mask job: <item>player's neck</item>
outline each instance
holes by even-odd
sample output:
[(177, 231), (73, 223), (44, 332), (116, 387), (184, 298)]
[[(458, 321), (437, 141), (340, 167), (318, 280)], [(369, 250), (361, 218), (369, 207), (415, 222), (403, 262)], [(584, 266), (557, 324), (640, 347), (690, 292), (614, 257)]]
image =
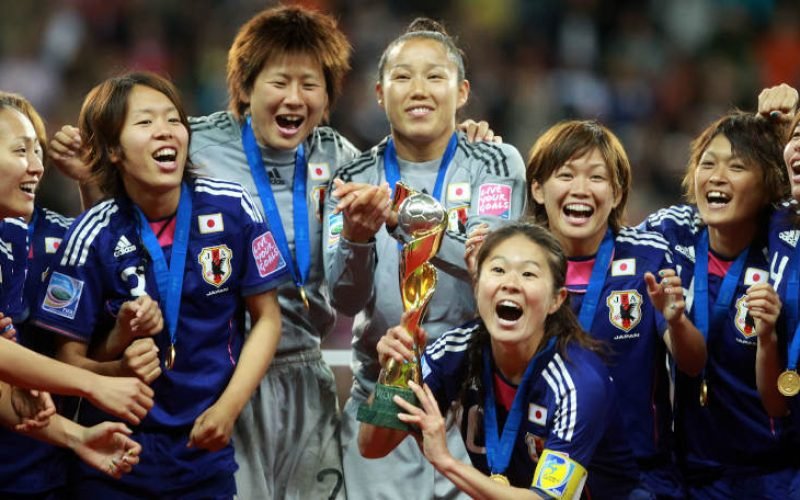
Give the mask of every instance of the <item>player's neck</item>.
[(424, 162), (434, 160), (443, 156), (446, 150), (454, 129), (454, 127), (444, 132), (438, 137), (433, 140), (418, 141), (413, 138), (401, 135), (393, 131), (392, 136), (398, 158), (411, 162)]
[(129, 193), (129, 197), (142, 211), (148, 220), (153, 221), (167, 218), (176, 212), (180, 201), (181, 189), (180, 185), (165, 192), (158, 192), (143, 190), (138, 191), (134, 193)]
[(709, 236), (709, 247), (719, 256), (732, 259), (739, 255), (744, 249), (748, 247), (755, 237), (757, 232), (757, 226), (754, 222), (753, 224), (739, 224), (735, 226), (715, 227), (708, 226)]
[(497, 368), (506, 380), (516, 385), (520, 383), (530, 361), (538, 350), (543, 333), (535, 338), (516, 343), (500, 342), (493, 339), (491, 341), (493, 358)]
[(582, 238), (571, 238), (567, 237), (562, 234), (557, 234), (556, 236), (564, 251), (566, 256), (569, 258), (594, 256), (597, 252), (601, 244), (606, 233), (607, 224), (602, 230), (591, 236)]

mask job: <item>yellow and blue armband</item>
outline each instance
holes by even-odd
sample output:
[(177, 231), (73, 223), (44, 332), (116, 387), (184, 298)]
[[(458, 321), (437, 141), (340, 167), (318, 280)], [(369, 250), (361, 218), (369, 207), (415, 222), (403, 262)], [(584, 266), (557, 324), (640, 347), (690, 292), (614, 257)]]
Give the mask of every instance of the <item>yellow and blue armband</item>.
[(569, 458), (566, 454), (545, 449), (539, 458), (538, 464), (533, 477), (532, 487), (546, 494), (552, 498), (565, 499), (579, 499), (587, 477), (587, 471), (582, 465)]

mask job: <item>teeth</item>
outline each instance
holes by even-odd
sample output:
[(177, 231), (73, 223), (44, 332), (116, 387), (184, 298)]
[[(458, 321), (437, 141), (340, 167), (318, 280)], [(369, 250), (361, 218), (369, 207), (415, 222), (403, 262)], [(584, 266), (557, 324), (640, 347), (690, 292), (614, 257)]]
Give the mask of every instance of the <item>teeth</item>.
[(154, 153), (153, 157), (158, 161), (174, 161), (177, 155), (177, 150), (171, 147), (167, 147), (159, 150)]
[(36, 184), (35, 182), (31, 182), (29, 183), (24, 183), (20, 185), (20, 189), (28, 193), (33, 193), (35, 190)]
[(725, 203), (730, 200), (730, 196), (724, 193), (716, 191), (712, 191), (707, 194), (707, 200), (713, 202)]
[(566, 209), (573, 212), (580, 212), (591, 213), (592, 211), (591, 207), (585, 206), (587, 205), (577, 204), (569, 204), (565, 206)]
[(513, 302), (508, 300), (503, 300), (498, 303), (499, 306), (515, 308), (516, 309), (520, 309), (520, 306)]
[(423, 113), (431, 110), (427, 107), (414, 107), (416, 108), (411, 108), (409, 111), (412, 113)]

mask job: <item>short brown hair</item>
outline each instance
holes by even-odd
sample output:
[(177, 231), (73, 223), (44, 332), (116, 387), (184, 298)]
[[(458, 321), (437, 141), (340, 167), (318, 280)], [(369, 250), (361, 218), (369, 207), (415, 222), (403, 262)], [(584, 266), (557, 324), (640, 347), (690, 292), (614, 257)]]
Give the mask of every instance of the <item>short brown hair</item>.
[(281, 6), (264, 10), (254, 16), (240, 28), (229, 50), (227, 66), (227, 81), (229, 93), (229, 108), (238, 120), (242, 120), (249, 106), (248, 101), (257, 77), (269, 59), (277, 55), (296, 54), (308, 54), (320, 63), (325, 79), (329, 108), (341, 94), (344, 76), (350, 68), (349, 62), (351, 46), (333, 18), (328, 15), (297, 6)]
[(609, 225), (616, 233), (623, 225), (625, 212), (632, 176), (630, 161), (620, 141), (612, 131), (595, 120), (580, 121), (574, 120), (559, 122), (540, 136), (530, 151), (527, 164), (526, 175), (528, 190), (528, 210), (540, 224), (549, 225), (545, 207), (535, 201), (531, 195), (530, 190), (534, 181), (543, 184), (562, 166), (571, 159), (578, 158), (596, 148), (600, 153), (608, 168), (614, 196), (619, 196), (619, 203), (609, 214)]
[(690, 157), (682, 183), (685, 198), (691, 203), (696, 203), (694, 177), (702, 155), (716, 136), (723, 135), (730, 141), (733, 152), (750, 165), (758, 166), (762, 172), (766, 196), (765, 204), (776, 202), (788, 195), (789, 191), (788, 179), (783, 158), (783, 126), (756, 114), (734, 110), (712, 123), (690, 144)]
[[(136, 85), (148, 87), (162, 93), (175, 105), (182, 123), (186, 128), (190, 138), (191, 131), (186, 112), (177, 89), (169, 80), (153, 73), (145, 72), (136, 72), (110, 78), (97, 85), (87, 94), (80, 112), (79, 125), (82, 142), (84, 146), (83, 159), (104, 194), (113, 197), (124, 195), (125, 191), (120, 170), (112, 159), (114, 155), (121, 156), (120, 138), (128, 110), (128, 98)], [(188, 160), (184, 170), (184, 179), (188, 176), (191, 165)]]

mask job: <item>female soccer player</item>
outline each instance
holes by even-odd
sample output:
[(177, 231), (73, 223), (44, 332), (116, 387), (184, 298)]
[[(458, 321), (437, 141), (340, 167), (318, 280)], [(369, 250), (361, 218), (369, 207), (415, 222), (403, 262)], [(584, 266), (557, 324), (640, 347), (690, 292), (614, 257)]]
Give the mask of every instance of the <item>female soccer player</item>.
[[(61, 334), (60, 357), (94, 370), (110, 369), (89, 356), (104, 360), (119, 355), (136, 337), (153, 335), (166, 369), (152, 384), (156, 394), (155, 408), (134, 434), (148, 451), (135, 473), (114, 484), (83, 468), (77, 487), (77, 496), (113, 498), (121, 494), (140, 499), (166, 495), (232, 498), (236, 491), (233, 475), (236, 465), (230, 439), (234, 422), (268, 367), (280, 337), (280, 312), (275, 289), (287, 276), (287, 266), (270, 231), (249, 196), (239, 184), (211, 179), (194, 179), (188, 169), (189, 124), (174, 86), (159, 76), (137, 72), (104, 81), (89, 93), (82, 108), (80, 121), (87, 161), (104, 191), (115, 197), (94, 206), (75, 221), (59, 250), (49, 283), (36, 317), (37, 324)], [(150, 296), (164, 315), (164, 331), (142, 323), (138, 312), (151, 310)], [(244, 311), (246, 307), (253, 322), (248, 338), (244, 340)], [(87, 420), (94, 418), (91, 407), (81, 417)]]
[(391, 129), (391, 136), (337, 172), (333, 195), (328, 197), (324, 219), (323, 239), (326, 243), (326, 271), (334, 307), (351, 317), (360, 314), (353, 329), (355, 367), (353, 388), (344, 412), (342, 436), (347, 493), (350, 499), (373, 498), (386, 494), (386, 485), (374, 478), (394, 477), (391, 487), (393, 497), (444, 497), (454, 487), (446, 480), (436, 492), (431, 468), (411, 441), (402, 444), (386, 459), (365, 461), (356, 448), (357, 429), (356, 412), (372, 390), (380, 369), (374, 347), (389, 326), (399, 324), (402, 311), (398, 279), (398, 247), (393, 235), (396, 217), (389, 209), (389, 191), (399, 179), (418, 191), (425, 191), (441, 201), (449, 215), (449, 225), (440, 250), (432, 262), (439, 270), (437, 290), (430, 303), (424, 326), (434, 339), (454, 324), (460, 324), (474, 317), (475, 304), (471, 292), (471, 278), (462, 260), (467, 229), (481, 222), (516, 218), (524, 208), (524, 177), (521, 156), (512, 146), (484, 143), (470, 143), (456, 131), (456, 113), (468, 100), (469, 87), (460, 50), (438, 24), (424, 19), (413, 22), (406, 33), (389, 44), (379, 63), (376, 90), (379, 105), (385, 110)]
[[(0, 423), (25, 431), (31, 436), (56, 445), (70, 447), (89, 464), (117, 478), (137, 462), (140, 446), (127, 437), (130, 432), (124, 425), (107, 423), (88, 429), (57, 415), (53, 416), (54, 408), (47, 393), (28, 393), (9, 386), (7, 381), (20, 388), (42, 389), (63, 394), (87, 396), (116, 414), (137, 423), (152, 405), (152, 391), (135, 379), (117, 380), (97, 376), (39, 355), (5, 339), (0, 339)], [(0, 166), (3, 196), (0, 205), (0, 217), (30, 217), (33, 210), (33, 193), (43, 171), (39, 135), (29, 117), (39, 118), (27, 101), (13, 94), (0, 93)], [(47, 491), (53, 492), (63, 484), (63, 477), (40, 475), (38, 460), (51, 453), (46, 447), (4, 434), (3, 452), (15, 451), (12, 461), (4, 460), (2, 490), (5, 494), (40, 494)], [(9, 235), (20, 231), (3, 231), (0, 267), (3, 278), (0, 282), (0, 303), (15, 310), (8, 310), (0, 325), (14, 331), (10, 315), (22, 312), (22, 291), (25, 283), (27, 227), (16, 220), (6, 223), (21, 231), (21, 237), (6, 241)]]
[[(537, 222), (549, 228), (562, 245), (569, 259), (566, 285), (572, 299), (571, 304), (586, 332), (609, 345), (611, 352), (609, 360), (610, 371), (621, 400), (620, 406), (628, 439), (640, 468), (644, 485), (660, 498), (682, 498), (682, 488), (673, 459), (672, 413), (669, 397), (669, 380), (665, 362), (667, 350), (673, 355), (679, 369), (695, 374), (700, 371), (705, 360), (705, 345), (702, 337), (685, 316), (680, 277), (676, 276), (667, 242), (658, 234), (623, 226), (623, 218), (631, 184), (631, 168), (627, 155), (617, 137), (608, 129), (595, 121), (567, 121), (554, 126), (544, 133), (533, 146), (528, 160), (527, 177), (531, 191), (529, 207)], [(659, 273), (663, 280), (658, 285), (652, 273)]]
[[(600, 498), (628, 498), (637, 480), (632, 455), (610, 453), (623, 430), (608, 369), (597, 353), (600, 344), (586, 335), (566, 302), (567, 260), (556, 239), (540, 225), (518, 222), (502, 226), (488, 235), (477, 256), (477, 272), (474, 293), (480, 318), (446, 333), (427, 348), (422, 360), (425, 387), (411, 385), (420, 402), (419, 409), (397, 397), (394, 401), (404, 409), (399, 419), (420, 429), (419, 441), (426, 459), (461, 490), (474, 498), (579, 498), (587, 479), (603, 476), (614, 480), (619, 497), (587, 488), (586, 494)], [(361, 423), (358, 443), (364, 456), (383, 456), (408, 434)], [(391, 358), (401, 362), (413, 358), (409, 334), (397, 326), (380, 339), (377, 348), (382, 366)], [(473, 465), (460, 461), (449, 452), (445, 438), (445, 418), (449, 412), (459, 416), (458, 423)], [(418, 341), (425, 342), (422, 329)]]
[(708, 126), (692, 144), (690, 160), (683, 182), (687, 198), (693, 205), (676, 206), (661, 210), (648, 218), (645, 225), (662, 233), (671, 245), (683, 283), (689, 283), (687, 300), (690, 319), (706, 339), (708, 359), (700, 374), (695, 377), (678, 370), (675, 382), (675, 407), (679, 457), (687, 485), (687, 494), (693, 498), (722, 498), (745, 497), (787, 498), (793, 472), (782, 419), (773, 419), (764, 411), (756, 385), (756, 355), (758, 343), (772, 336), (781, 303), (768, 282), (769, 265), (766, 259), (767, 227), (772, 205), (786, 193), (786, 175), (782, 165), (779, 127), (760, 116), (733, 111)]

